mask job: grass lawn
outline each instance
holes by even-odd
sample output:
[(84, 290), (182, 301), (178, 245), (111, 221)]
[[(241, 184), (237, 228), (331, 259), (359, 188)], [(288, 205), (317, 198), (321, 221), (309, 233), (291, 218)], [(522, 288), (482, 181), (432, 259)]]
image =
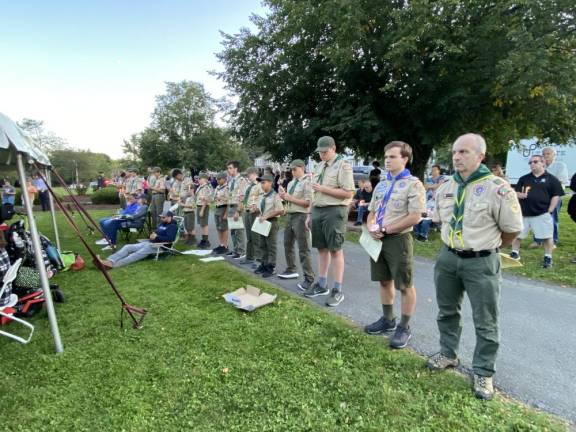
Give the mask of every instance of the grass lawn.
[[(546, 270), (541, 267), (543, 256), (543, 248), (529, 249), (528, 245), (532, 242), (532, 235), (522, 242), (521, 251), (521, 260), (523, 267), (504, 270), (515, 275), (558, 284), (565, 286), (576, 288), (576, 264), (570, 263), (571, 258), (576, 256), (576, 225), (571, 219), (566, 211), (570, 197), (565, 195), (560, 217), (560, 234), (559, 245), (553, 252), (554, 267)], [(414, 250), (416, 255), (435, 260), (442, 245), (439, 231), (431, 231), (428, 243), (414, 242)], [(347, 232), (347, 240), (355, 242), (359, 241), (359, 234), (354, 232)], [(510, 253), (510, 248), (504, 248), (503, 252)]]
[[(190, 430), (207, 431), (332, 431), (336, 430), (415, 431), (527, 431), (566, 430), (566, 425), (501, 397), (487, 404), (473, 399), (468, 381), (453, 373), (432, 374), (424, 369), (425, 360), (409, 351), (391, 351), (383, 338), (367, 336), (349, 322), (222, 263), (201, 264), (191, 255), (156, 261), (146, 261), (112, 272), (114, 279), (132, 305), (150, 308), (141, 331), (117, 327), (120, 306), (101, 276), (90, 263), (84, 271), (57, 275), (57, 280), (70, 302), (56, 306), (65, 350), (62, 356), (52, 355), (52, 342), (44, 313), (33, 319), (37, 331), (31, 344), (23, 347), (0, 337), (0, 360), (2, 429), (9, 431), (45, 430), (100, 431)], [(279, 295), (276, 303), (251, 314), (239, 312), (222, 300), (222, 294), (250, 282)], [(70, 230), (62, 229), (64, 246), (88, 256)], [(47, 214), (38, 215), (40, 227), (49, 235)]]

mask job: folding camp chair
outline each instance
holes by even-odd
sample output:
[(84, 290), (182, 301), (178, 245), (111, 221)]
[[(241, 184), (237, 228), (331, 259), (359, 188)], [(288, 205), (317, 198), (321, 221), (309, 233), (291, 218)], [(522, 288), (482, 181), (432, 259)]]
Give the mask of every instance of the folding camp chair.
[(175, 239), (172, 243), (152, 243), (157, 249), (155, 256), (155, 261), (158, 261), (159, 256), (163, 254), (176, 255), (181, 255), (181, 252), (174, 248), (174, 245), (176, 245), (184, 231), (184, 218), (180, 216), (173, 216), (173, 217), (177, 224), (177, 231)]
[[(0, 335), (6, 336), (23, 344), (29, 343), (34, 332), (34, 326), (31, 324), (21, 319), (14, 316), (13, 313), (6, 313), (3, 311), (17, 304), (18, 298), (15, 294), (11, 294), (8, 303), (0, 308), (0, 316), (20, 324), (30, 329), (30, 333), (26, 339), (11, 333), (0, 330)], [(2, 287), (0, 290), (0, 299), (9, 286), (11, 289), (11, 284), (16, 278), (22, 259), (18, 259), (8, 270), (3, 278)]]

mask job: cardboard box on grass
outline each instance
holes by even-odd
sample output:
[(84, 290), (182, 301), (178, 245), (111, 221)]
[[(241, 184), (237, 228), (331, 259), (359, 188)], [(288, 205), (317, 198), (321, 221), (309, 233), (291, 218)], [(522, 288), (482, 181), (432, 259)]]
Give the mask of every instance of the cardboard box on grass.
[(261, 292), (260, 289), (251, 285), (247, 285), (246, 288), (242, 287), (232, 292), (223, 295), (226, 302), (233, 304), (236, 308), (250, 312), (265, 305), (273, 303), (277, 296)]

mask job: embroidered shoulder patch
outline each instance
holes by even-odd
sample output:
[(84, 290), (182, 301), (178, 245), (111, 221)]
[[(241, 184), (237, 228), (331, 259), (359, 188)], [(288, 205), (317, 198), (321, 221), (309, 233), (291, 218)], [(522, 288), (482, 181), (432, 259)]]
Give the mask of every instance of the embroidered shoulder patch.
[(497, 190), (497, 194), (504, 197), (504, 196), (508, 195), (511, 191), (511, 190), (508, 186), (504, 185), (502, 186), (500, 186)]

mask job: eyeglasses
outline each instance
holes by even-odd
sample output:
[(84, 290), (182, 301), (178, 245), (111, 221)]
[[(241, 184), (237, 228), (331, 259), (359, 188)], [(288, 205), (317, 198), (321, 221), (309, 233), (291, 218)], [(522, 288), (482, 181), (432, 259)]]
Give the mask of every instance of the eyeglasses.
[(532, 161), (529, 161), (528, 163), (529, 165), (533, 164), (540, 163), (540, 161), (536, 160)]

